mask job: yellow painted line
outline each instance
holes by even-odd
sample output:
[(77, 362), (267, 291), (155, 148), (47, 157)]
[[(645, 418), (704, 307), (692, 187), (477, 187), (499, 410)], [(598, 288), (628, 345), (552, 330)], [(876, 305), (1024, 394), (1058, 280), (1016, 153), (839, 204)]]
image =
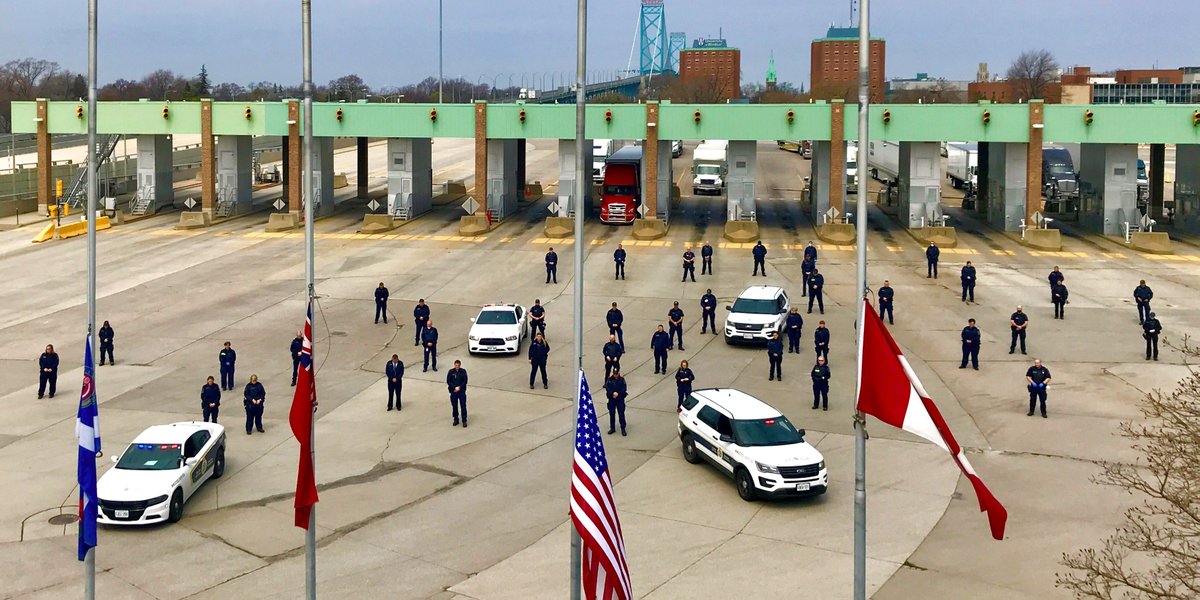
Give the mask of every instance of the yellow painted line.
[(998, 249), (994, 249), (992, 253), (996, 255), (1007, 256), (1015, 256), (1015, 251), (1010, 250)]
[(1182, 258), (1189, 261), (1196, 262), (1200, 262), (1200, 257), (1195, 256), (1191, 255), (1183, 255)]
[(1116, 259), (1129, 259), (1125, 254), (1113, 252), (1101, 252), (1106, 257)]
[(397, 234), (387, 234), (382, 236), (382, 239), (389, 240), (393, 240), (398, 238), (400, 236)]
[(976, 255), (979, 254), (977, 250), (966, 248), (942, 248), (940, 251), (944, 253), (955, 254)]
[(412, 236), (411, 237), (412, 240), (425, 240), (430, 239), (430, 235), (421, 234), (417, 234)]
[(468, 241), (475, 243), (480, 243), (485, 241), (489, 238), (486, 236), (475, 236), (477, 237), (464, 238)]
[(452, 236), (442, 235), (436, 235), (431, 238), (435, 241), (448, 241), (450, 240)]
[(292, 232), (284, 234), (285, 237), (291, 239), (296, 239), (303, 238), (305, 234), (296, 232)]
[(604, 240), (594, 239), (589, 243), (592, 245), (602, 245), (606, 242)]
[(512, 242), (514, 238), (510, 237), (505, 237), (500, 239), (500, 243), (508, 243)]
[(413, 238), (413, 234), (398, 234), (397, 236), (396, 234), (396, 239), (403, 240), (409, 240)]
[(206, 232), (191, 230), (177, 230), (171, 229), (169, 230), (159, 230), (151, 232), (151, 235), (168, 236), (174, 236), (191, 237), (204, 234)]
[(898, 253), (903, 251), (903, 247), (899, 246), (887, 246), (887, 251)]
[(529, 243), (534, 244), (545, 244), (551, 241), (546, 238), (533, 238), (535, 239), (531, 239)]

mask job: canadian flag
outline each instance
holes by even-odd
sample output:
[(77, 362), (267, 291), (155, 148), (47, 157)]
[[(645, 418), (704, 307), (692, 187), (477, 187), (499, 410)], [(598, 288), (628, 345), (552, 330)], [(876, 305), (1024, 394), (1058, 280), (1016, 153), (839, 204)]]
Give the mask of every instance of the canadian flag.
[(987, 513), (992, 535), (995, 540), (1002, 540), (1008, 512), (988, 489), (977, 475), (937, 409), (870, 302), (864, 299), (860, 315), (858, 376), (859, 380), (857, 408), (860, 412), (871, 415), (885, 423), (917, 435), (945, 449), (973, 486), (982, 511)]

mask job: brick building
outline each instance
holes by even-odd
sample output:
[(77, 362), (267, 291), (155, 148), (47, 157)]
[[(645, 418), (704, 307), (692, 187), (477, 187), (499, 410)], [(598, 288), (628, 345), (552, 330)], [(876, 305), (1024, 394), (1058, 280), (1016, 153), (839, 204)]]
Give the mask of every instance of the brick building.
[(721, 101), (740, 98), (740, 50), (722, 44), (702, 45), (698, 43), (696, 47), (681, 50), (679, 55), (680, 79), (684, 84), (699, 82), (706, 86), (710, 82), (718, 88), (718, 96)]
[[(811, 75), (810, 88), (815, 98), (857, 98), (859, 60), (858, 43), (859, 30), (855, 27), (829, 27), (826, 37), (813, 40), (811, 46)], [(878, 38), (871, 38), (868, 43), (869, 53), (869, 94), (871, 103), (883, 102), (885, 91), (885, 40)]]

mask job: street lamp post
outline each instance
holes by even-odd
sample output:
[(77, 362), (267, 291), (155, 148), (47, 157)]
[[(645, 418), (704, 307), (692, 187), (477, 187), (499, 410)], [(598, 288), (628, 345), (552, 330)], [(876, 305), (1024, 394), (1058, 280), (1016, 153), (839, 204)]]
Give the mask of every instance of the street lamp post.
[(444, 99), (443, 88), (443, 0), (439, 0), (438, 4), (439, 36), (439, 76), (438, 99), (439, 103), (443, 103)]

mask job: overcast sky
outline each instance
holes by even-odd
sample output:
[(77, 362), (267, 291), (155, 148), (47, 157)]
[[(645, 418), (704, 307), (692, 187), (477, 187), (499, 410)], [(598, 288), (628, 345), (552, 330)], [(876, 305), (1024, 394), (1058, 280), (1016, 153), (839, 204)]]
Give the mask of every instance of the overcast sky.
[[(1001, 74), (1020, 50), (1048, 48), (1064, 67), (1079, 64), (1101, 69), (1200, 66), (1200, 43), (1196, 43), (1189, 0), (1118, 1), (1114, 0), (877, 0), (871, 5), (872, 35), (886, 39), (886, 77), (912, 77), (918, 70), (949, 79), (973, 79), (980, 61)], [(296, 0), (100, 0), (100, 80), (136, 79), (159, 67), (194, 76), (205, 62), (213, 82), (299, 82), (301, 78), (300, 2)], [(476, 81), (514, 81), (575, 68), (575, 2), (568, 0), (445, 0), (445, 75)], [(409, 83), (437, 74), (437, 0), (313, 0), (314, 78), (320, 84), (347, 73), (358, 73), (372, 87)], [(851, 0), (665, 0), (667, 30), (685, 32), (689, 40), (722, 32), (731, 45), (742, 49), (743, 82), (763, 82), (770, 53), (774, 50), (779, 80), (808, 84), (811, 39), (823, 36), (829, 24), (848, 25)], [(70, 69), (86, 72), (86, 0), (0, 0), (0, 62), (28, 56), (51, 59)], [(589, 18), (589, 69), (624, 69), (628, 63), (639, 16), (640, 0), (591, 0)]]

